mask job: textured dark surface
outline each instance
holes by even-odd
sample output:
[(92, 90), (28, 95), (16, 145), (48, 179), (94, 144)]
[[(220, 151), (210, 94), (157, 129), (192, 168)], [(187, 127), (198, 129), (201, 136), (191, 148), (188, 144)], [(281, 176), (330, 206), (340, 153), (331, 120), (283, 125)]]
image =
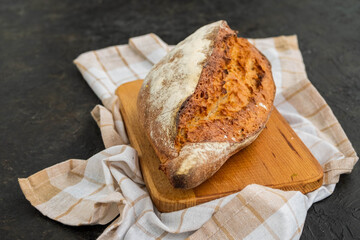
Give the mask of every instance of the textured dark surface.
[[(360, 132), (359, 128), (360, 110), (360, 19), (360, 1), (297, 1), (227, 1), (172, 2), (168, 1), (94, 1), (0, 0), (0, 122), (0, 136), (1, 140), (0, 155), (1, 166), (0, 181), (0, 239), (95, 239), (103, 230), (105, 226), (71, 227), (62, 225), (43, 216), (29, 204), (22, 194), (17, 182), (17, 177), (24, 177), (69, 158), (85, 159), (104, 148), (99, 131), (89, 112), (99, 101), (71, 62), (81, 53), (90, 50), (127, 42), (128, 37), (154, 32), (170, 44), (175, 44), (204, 24), (224, 18), (233, 29), (238, 29), (241, 36), (253, 38), (297, 34), (309, 78), (331, 107), (351, 141), (356, 151), (360, 150)], [(301, 239), (360, 239), (360, 168), (358, 163), (352, 174), (342, 176), (333, 195), (315, 205), (309, 210)]]

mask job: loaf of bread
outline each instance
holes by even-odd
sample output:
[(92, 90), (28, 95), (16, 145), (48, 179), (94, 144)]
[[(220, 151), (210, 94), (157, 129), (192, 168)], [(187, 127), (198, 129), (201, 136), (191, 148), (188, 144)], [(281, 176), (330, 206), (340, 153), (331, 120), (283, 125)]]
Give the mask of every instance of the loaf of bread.
[(232, 155), (253, 142), (265, 126), (272, 110), (275, 91), (275, 87), (269, 62), (259, 51), (244, 38), (238, 38), (236, 32), (230, 29), (225, 21), (219, 21), (202, 27), (181, 42), (164, 57), (160, 62), (155, 65), (146, 77), (139, 93), (137, 103), (140, 121), (143, 125), (144, 130), (161, 162), (160, 168), (166, 175), (174, 187), (186, 189), (196, 187), (214, 174), (225, 162)]

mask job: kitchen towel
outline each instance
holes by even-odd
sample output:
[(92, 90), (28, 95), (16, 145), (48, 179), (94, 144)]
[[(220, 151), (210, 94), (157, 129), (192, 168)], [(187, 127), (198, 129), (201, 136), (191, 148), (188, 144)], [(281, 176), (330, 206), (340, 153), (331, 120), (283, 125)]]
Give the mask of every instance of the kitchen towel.
[(91, 88), (102, 101), (104, 106), (97, 105), (91, 113), (99, 127), (106, 149), (86, 160), (71, 159), (43, 170), (27, 178), (18, 179), (25, 196), (35, 208), (48, 217), (65, 224), (72, 225), (106, 224), (112, 221), (98, 239), (285, 239), (299, 239), (303, 228), (307, 211), (312, 204), (327, 197), (332, 193), (341, 173), (350, 173), (358, 159), (357, 155), (339, 123), (329, 107), (308, 79), (296, 36), (284, 36), (261, 39), (248, 39), (270, 60), (277, 91), (274, 104), (319, 162), (324, 170), (323, 187), (305, 195), (300, 192), (278, 190), (258, 185), (250, 185), (238, 193), (190, 208), (170, 213), (160, 213), (152, 203), (142, 178), (136, 151), (129, 145), (119, 109), (119, 101), (115, 95), (116, 88), (126, 82), (144, 78), (151, 68), (155, 64), (172, 48), (153, 33), (129, 39), (129, 44), (114, 46), (81, 54), (74, 62)]

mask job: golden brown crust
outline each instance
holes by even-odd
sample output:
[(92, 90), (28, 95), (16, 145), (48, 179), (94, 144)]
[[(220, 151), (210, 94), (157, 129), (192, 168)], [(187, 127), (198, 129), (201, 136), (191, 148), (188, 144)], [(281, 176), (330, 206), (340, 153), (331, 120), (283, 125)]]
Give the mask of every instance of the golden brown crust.
[(159, 157), (161, 162), (165, 162), (169, 159), (177, 158), (178, 153), (174, 146), (174, 141), (176, 134), (176, 125), (175, 120), (176, 114), (182, 103), (194, 92), (204, 65), (211, 54), (216, 36), (218, 35), (219, 29), (226, 25), (225, 21), (220, 21), (201, 28), (181, 42), (160, 61), (155, 65), (145, 78), (144, 83), (139, 93), (137, 103), (140, 121), (142, 122), (150, 141)]
[(270, 63), (245, 39), (241, 38), (237, 38), (236, 33), (227, 29), (222, 29), (219, 33), (215, 43), (213, 52), (203, 69), (197, 86), (194, 93), (184, 102), (177, 116), (177, 130), (176, 145), (179, 151), (184, 144), (191, 142), (241, 142), (264, 127), (266, 121), (271, 110), (274, 97), (275, 87), (272, 78)]
[(229, 157), (248, 145), (255, 140), (265, 126), (271, 111), (275, 93), (275, 87), (272, 77), (270, 64), (264, 56), (246, 40), (236, 36), (236, 32), (230, 29), (225, 21), (220, 21), (201, 28), (178, 45), (160, 62), (153, 68), (147, 76), (139, 93), (138, 102), (139, 116), (147, 135), (161, 162), (160, 168), (167, 176), (174, 187), (183, 188), (192, 188), (202, 183), (219, 169)]

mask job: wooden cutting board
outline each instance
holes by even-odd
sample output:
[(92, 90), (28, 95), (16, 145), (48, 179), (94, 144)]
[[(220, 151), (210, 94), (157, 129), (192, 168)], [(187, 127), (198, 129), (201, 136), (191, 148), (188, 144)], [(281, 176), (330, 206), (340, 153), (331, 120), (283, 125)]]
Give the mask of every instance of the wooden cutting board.
[(141, 126), (138, 121), (136, 104), (138, 92), (142, 83), (142, 79), (121, 85), (116, 92), (120, 99), (120, 108), (131, 145), (138, 151), (142, 173), (148, 190), (155, 205), (162, 212), (169, 212), (179, 210), (209, 201), (240, 191), (248, 185), (254, 183), (284, 190), (295, 190), (307, 193), (316, 189), (322, 185), (323, 173), (321, 166), (278, 111), (274, 109), (265, 128), (257, 139), (249, 146), (233, 156), (224, 164), (216, 174), (199, 186), (191, 190), (174, 189), (170, 184), (164, 173), (159, 170), (160, 161), (156, 155)]

